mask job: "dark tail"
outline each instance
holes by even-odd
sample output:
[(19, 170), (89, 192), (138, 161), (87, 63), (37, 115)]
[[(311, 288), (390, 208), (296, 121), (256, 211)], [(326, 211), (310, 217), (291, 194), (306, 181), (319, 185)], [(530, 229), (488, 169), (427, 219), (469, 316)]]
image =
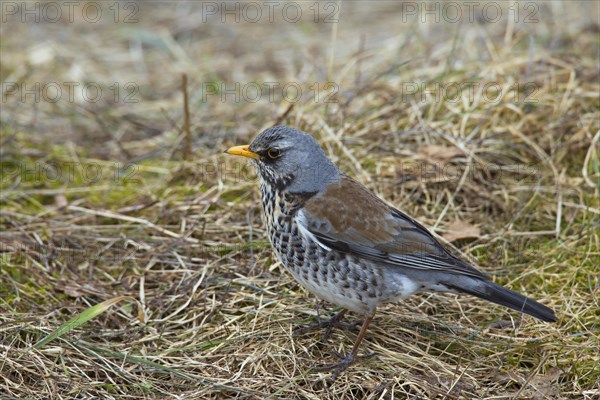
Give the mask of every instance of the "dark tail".
[(472, 285), (460, 285), (463, 287), (452, 287), (457, 291), (466, 293), (495, 303), (532, 316), (546, 322), (555, 322), (557, 319), (553, 311), (549, 308), (532, 299), (489, 281), (477, 281), (478, 284)]

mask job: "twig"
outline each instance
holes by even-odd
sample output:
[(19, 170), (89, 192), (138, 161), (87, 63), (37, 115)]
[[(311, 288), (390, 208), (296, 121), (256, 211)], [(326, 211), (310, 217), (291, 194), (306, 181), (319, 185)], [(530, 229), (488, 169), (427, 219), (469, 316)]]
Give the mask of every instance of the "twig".
[(275, 123), (272, 125), (280, 125), (282, 122), (288, 115), (291, 112), (295, 105), (295, 103), (290, 103), (286, 110), (281, 114), (277, 117)]
[[(333, 75), (333, 67), (335, 56), (336, 43), (338, 34), (338, 26), (339, 22), (332, 23), (331, 38), (331, 49), (330, 56), (328, 61), (327, 78), (329, 82), (334, 82)], [(341, 1), (338, 1), (337, 9), (340, 10), (341, 6)]]
[(139, 218), (122, 215), (111, 212), (105, 211), (100, 211), (88, 209), (82, 207), (74, 206), (68, 206), (68, 210), (77, 211), (93, 215), (136, 223), (140, 224), (172, 237), (194, 243), (198, 243), (197, 239), (187, 237), (183, 237), (174, 232), (171, 231), (156, 225), (146, 220)]
[(192, 137), (190, 127), (190, 118), (189, 107), (188, 92), (187, 87), (188, 83), (187, 74), (183, 73), (182, 76), (183, 106), (184, 108), (184, 125), (183, 129), (185, 134), (184, 150), (183, 152), (184, 160), (188, 161), (191, 160), (192, 152)]
[(582, 174), (585, 181), (588, 186), (592, 188), (595, 188), (599, 186), (598, 183), (594, 183), (590, 178), (588, 172), (588, 168), (592, 154), (596, 150), (596, 145), (600, 138), (600, 129), (595, 135), (586, 154), (582, 169)]

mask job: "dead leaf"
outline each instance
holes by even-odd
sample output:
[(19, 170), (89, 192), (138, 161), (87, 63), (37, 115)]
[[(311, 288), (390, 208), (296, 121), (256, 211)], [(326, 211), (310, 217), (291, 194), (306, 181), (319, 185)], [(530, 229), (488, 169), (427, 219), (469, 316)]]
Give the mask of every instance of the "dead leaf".
[(558, 368), (552, 367), (544, 374), (537, 374), (530, 380), (529, 385), (533, 390), (531, 398), (535, 400), (542, 400), (550, 398), (557, 398), (559, 393), (557, 385), (561, 372)]
[(424, 147), (420, 148), (420, 153), (430, 159), (438, 161), (446, 161), (464, 155), (463, 151), (457, 147), (450, 147), (442, 145), (429, 145)]
[(480, 236), (480, 230), (478, 226), (469, 223), (461, 220), (456, 220), (448, 225), (446, 232), (442, 235), (447, 241), (452, 242), (460, 239), (471, 238), (476, 238)]
[(64, 195), (63, 194), (59, 194), (54, 197), (54, 204), (56, 208), (63, 208), (67, 206), (68, 205), (68, 201)]

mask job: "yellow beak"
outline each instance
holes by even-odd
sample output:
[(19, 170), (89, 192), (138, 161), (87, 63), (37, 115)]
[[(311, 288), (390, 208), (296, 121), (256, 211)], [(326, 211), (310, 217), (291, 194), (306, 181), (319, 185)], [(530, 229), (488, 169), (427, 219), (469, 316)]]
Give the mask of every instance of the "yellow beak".
[(241, 156), (251, 158), (256, 158), (260, 157), (259, 154), (253, 152), (249, 150), (249, 146), (248, 145), (244, 145), (242, 146), (236, 146), (232, 147), (225, 151), (225, 153), (232, 155)]

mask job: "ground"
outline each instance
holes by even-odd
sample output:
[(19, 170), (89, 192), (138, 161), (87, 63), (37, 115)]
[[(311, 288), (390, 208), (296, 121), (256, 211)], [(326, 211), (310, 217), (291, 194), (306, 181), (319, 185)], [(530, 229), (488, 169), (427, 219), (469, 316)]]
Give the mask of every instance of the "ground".
[[(2, 3), (0, 76), (2, 80), (0, 231), (0, 397), (30, 399), (107, 398), (464, 399), (596, 399), (600, 397), (599, 336), (600, 193), (599, 14), (597, 2), (293, 2), (289, 3), (233, 2), (125, 2)], [(332, 381), (330, 373), (314, 368), (334, 362), (352, 347), (357, 330), (335, 330), (325, 344), (320, 331), (293, 336), (293, 329), (332, 315), (338, 308), (320, 303), (296, 283), (274, 256), (264, 234), (256, 176), (246, 161), (222, 155), (227, 146), (248, 143), (259, 131), (278, 122), (312, 133), (337, 165), (387, 201), (429, 227), (452, 249), (487, 273), (495, 281), (534, 298), (557, 311), (558, 323), (548, 324), (481, 300), (449, 294), (424, 294), (379, 308), (362, 345), (361, 354), (376, 353)], [(349, 314), (347, 322), (360, 322), (361, 316)], [(185, 85), (188, 95), (187, 113), (183, 102)]]

